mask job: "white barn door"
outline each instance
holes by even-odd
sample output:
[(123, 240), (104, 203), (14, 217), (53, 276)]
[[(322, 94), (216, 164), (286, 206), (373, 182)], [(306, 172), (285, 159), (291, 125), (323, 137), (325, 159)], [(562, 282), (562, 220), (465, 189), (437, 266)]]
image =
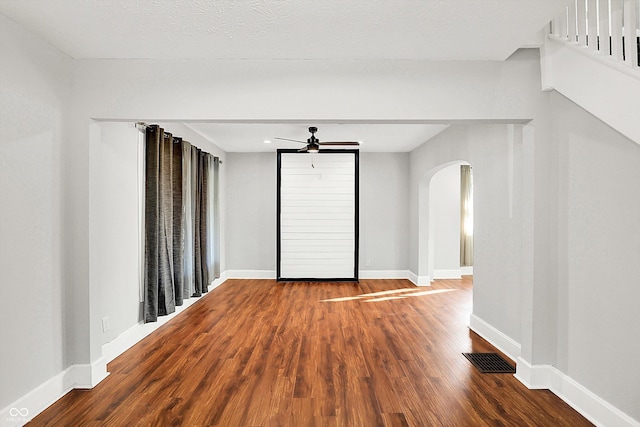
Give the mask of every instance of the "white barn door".
[(300, 153), (289, 150), (278, 150), (278, 203), (277, 276), (278, 280), (358, 280), (358, 150), (326, 150), (319, 153)]

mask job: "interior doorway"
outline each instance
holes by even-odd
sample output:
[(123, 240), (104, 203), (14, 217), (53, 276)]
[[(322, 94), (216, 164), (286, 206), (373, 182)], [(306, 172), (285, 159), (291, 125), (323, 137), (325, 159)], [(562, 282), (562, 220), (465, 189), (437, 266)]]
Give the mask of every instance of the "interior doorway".
[(468, 162), (459, 161), (442, 165), (427, 176), (421, 195), (429, 202), (421, 205), (427, 210), (427, 215), (421, 215), (421, 229), (428, 231), (422, 235), (421, 247), (427, 250), (421, 251), (422, 265), (427, 267), (426, 272), (430, 281), (438, 279), (459, 279), (463, 276), (473, 276), (473, 189), (472, 168)]

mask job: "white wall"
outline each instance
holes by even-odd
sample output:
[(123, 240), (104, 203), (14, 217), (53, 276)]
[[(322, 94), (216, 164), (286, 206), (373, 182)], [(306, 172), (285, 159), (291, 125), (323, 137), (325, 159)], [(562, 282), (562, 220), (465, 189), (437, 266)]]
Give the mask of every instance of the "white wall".
[(552, 99), (555, 127), (554, 138), (560, 148), (560, 196), (558, 245), (559, 249), (559, 276), (558, 368), (595, 393), (636, 419), (640, 421), (640, 370), (637, 364), (640, 345), (638, 334), (640, 327), (640, 215), (640, 146), (629, 140), (559, 94), (554, 93)]
[[(409, 160), (409, 153), (373, 153), (361, 152), (360, 157), (360, 188), (359, 197), (360, 201), (359, 220), (359, 270), (403, 271), (408, 269), (408, 240)], [(371, 265), (367, 266), (367, 260), (371, 260)]]
[(448, 278), (461, 278), (460, 267), (460, 164), (455, 164), (438, 171), (431, 179), (429, 183), (429, 237), (431, 241), (429, 245), (430, 252), (433, 248), (433, 263), (432, 267), (433, 275), (429, 274), (433, 279)]
[(63, 142), (68, 136), (66, 122), (69, 105), (71, 61), (67, 56), (22, 29), (0, 14), (0, 149), (0, 299), (4, 302), (0, 313), (0, 341), (3, 347), (0, 356), (0, 410), (63, 370), (70, 362), (66, 349), (65, 335), (69, 320), (64, 314), (70, 309), (61, 266), (63, 229), (61, 224), (62, 210), (61, 158)]
[(227, 224), (226, 228), (227, 236), (226, 252), (227, 262), (227, 270), (265, 270), (274, 272), (275, 278), (276, 260), (276, 155), (275, 151), (271, 153), (228, 153), (226, 166), (227, 178), (227, 206), (226, 210)]
[(90, 280), (100, 292), (100, 318), (109, 317), (110, 329), (102, 334), (102, 344), (108, 342), (141, 320), (141, 305), (139, 301), (139, 272), (138, 177), (138, 139), (139, 131), (130, 123), (103, 122), (96, 124), (100, 131), (100, 137), (91, 143), (90, 176), (91, 205), (90, 210)]

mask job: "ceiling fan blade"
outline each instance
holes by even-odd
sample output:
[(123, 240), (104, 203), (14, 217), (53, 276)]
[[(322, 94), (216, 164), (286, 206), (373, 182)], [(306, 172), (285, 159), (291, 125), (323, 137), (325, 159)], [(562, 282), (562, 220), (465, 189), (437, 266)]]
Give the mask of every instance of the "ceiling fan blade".
[(301, 152), (304, 153), (308, 152), (308, 151), (307, 147), (303, 147), (305, 148), (302, 148), (298, 150), (297, 151), (297, 152)]
[(359, 146), (360, 144), (359, 142), (351, 141), (341, 141), (343, 142), (335, 141), (329, 141), (325, 142), (320, 142), (317, 144), (322, 145), (342, 146)]
[(278, 137), (274, 137), (274, 139), (289, 141), (300, 143), (307, 144), (307, 142), (305, 141), (294, 140), (292, 139)]

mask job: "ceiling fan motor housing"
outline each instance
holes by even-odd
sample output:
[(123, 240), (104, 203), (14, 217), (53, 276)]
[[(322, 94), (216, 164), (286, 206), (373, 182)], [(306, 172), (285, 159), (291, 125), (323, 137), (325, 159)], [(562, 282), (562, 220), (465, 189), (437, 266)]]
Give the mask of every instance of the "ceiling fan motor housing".
[(315, 137), (315, 133), (318, 131), (317, 127), (309, 127), (308, 129), (311, 134), (311, 137), (306, 141), (310, 144), (315, 144), (320, 141)]

